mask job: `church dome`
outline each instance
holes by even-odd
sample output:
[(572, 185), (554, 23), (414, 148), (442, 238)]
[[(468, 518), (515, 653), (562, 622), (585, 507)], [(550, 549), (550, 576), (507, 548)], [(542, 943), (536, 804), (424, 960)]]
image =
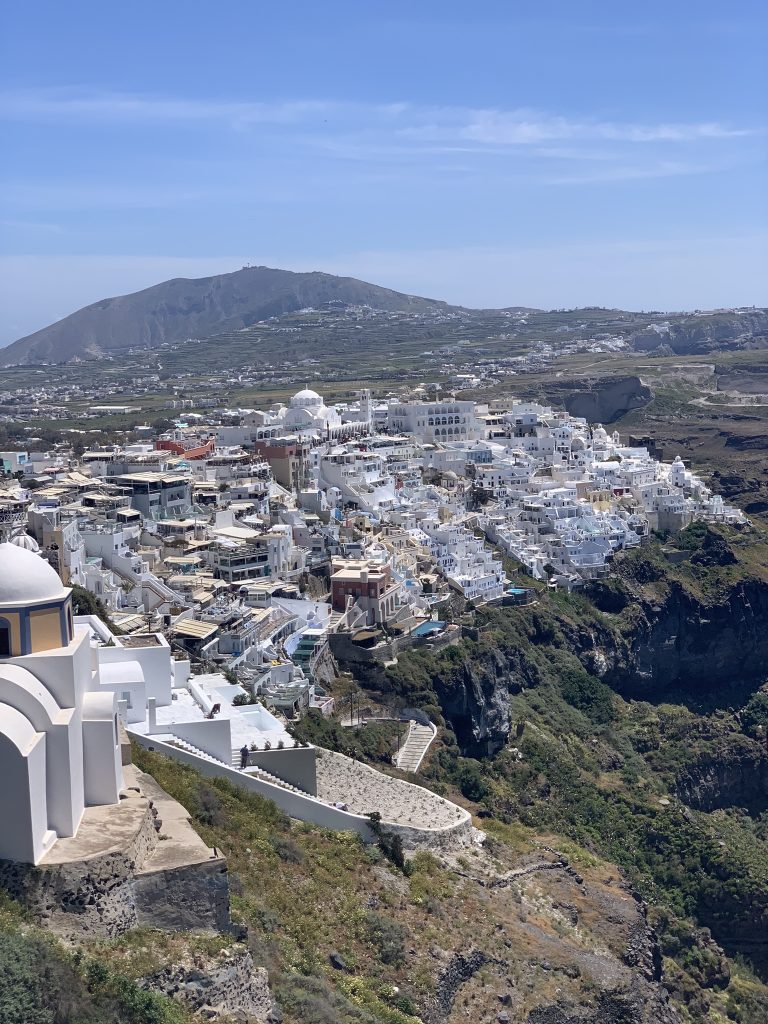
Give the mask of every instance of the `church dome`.
[(38, 544), (34, 537), (29, 534), (22, 532), (12, 537), (10, 543), (16, 546), (35, 553), (39, 553), (40, 549)]
[(37, 554), (13, 543), (1, 543), (0, 548), (0, 606), (9, 606), (18, 607), (45, 601), (56, 602), (64, 601), (69, 593), (69, 589), (64, 587), (58, 575), (51, 565)]
[(291, 408), (309, 408), (322, 405), (323, 400), (319, 394), (310, 389), (303, 389), (293, 396), (290, 402)]

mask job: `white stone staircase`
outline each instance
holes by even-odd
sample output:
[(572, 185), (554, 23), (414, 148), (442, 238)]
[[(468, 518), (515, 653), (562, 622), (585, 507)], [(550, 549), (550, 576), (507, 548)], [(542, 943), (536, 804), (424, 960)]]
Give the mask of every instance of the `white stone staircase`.
[(330, 616), (328, 624), (328, 632), (335, 632), (341, 619), (345, 613), (336, 610), (332, 610)]
[(396, 767), (402, 770), (416, 773), (428, 749), (437, 734), (434, 725), (421, 725), (415, 721), (411, 721), (407, 737), (397, 754), (395, 760)]
[(170, 746), (174, 746), (199, 758), (217, 765), (222, 765), (226, 766), (225, 762), (214, 756), (210, 755), (187, 741), (176, 736), (166, 741)]
[(240, 769), (240, 753), (239, 749), (232, 748), (230, 765), (214, 756), (208, 754), (185, 740), (175, 736), (172, 740), (168, 740), (169, 745), (175, 746), (197, 757), (212, 763), (241, 771), (246, 775), (255, 777), (286, 790), (305, 796), (312, 796), (307, 791), (286, 781), (255, 765), (249, 766), (245, 769)]
[(240, 769), (240, 750), (233, 747), (232, 752), (231, 766), (246, 774), (257, 777), (287, 790), (304, 795), (311, 795), (306, 791), (276, 776), (257, 765), (250, 765), (244, 769)]

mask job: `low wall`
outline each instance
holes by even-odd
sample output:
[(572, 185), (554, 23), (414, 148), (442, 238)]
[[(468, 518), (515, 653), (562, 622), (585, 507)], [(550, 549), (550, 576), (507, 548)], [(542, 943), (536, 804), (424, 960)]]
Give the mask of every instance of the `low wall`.
[[(229, 763), (232, 756), (232, 749), (231, 728), (229, 719), (221, 719), (205, 720), (173, 724), (172, 729), (174, 734), (206, 753), (212, 756)], [(163, 731), (161, 726), (158, 731)]]
[(404, 825), (388, 822), (382, 822), (387, 832), (399, 834), (406, 848), (418, 847), (419, 848), (439, 851), (454, 849), (469, 842), (471, 837), (472, 821), (469, 816), (450, 828), (436, 829), (419, 829), (409, 825)]
[[(188, 752), (150, 736), (131, 734), (139, 745), (166, 755), (197, 770), (202, 776), (224, 778), (237, 786), (271, 800), (290, 817), (336, 831), (354, 831), (367, 843), (375, 841), (367, 816), (344, 811), (309, 795), (299, 794), (229, 767), (200, 759)], [(400, 834), (406, 847), (421, 846), (437, 849), (462, 844), (471, 827), (471, 817), (467, 814), (459, 822), (443, 828), (427, 829), (381, 820), (385, 829)], [(403, 785), (415, 785), (403, 781)]]
[(249, 753), (248, 764), (256, 766), (298, 787), (313, 796), (316, 796), (316, 752), (314, 747), (288, 747), (282, 750), (278, 749), (254, 751)]
[(291, 817), (337, 831), (354, 831), (368, 842), (373, 841), (373, 835), (366, 817), (344, 812), (310, 796), (295, 793), (256, 777), (245, 774), (236, 769), (200, 759), (186, 751), (153, 737), (132, 733), (133, 739), (140, 745), (150, 750), (154, 750), (195, 769), (203, 776), (224, 778), (235, 785), (273, 801), (278, 807)]

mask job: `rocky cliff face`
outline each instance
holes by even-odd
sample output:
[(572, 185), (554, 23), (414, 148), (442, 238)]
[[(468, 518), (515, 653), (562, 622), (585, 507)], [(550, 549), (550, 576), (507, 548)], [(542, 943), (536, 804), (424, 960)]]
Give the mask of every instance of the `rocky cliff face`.
[(665, 345), (678, 354), (696, 354), (731, 348), (764, 347), (768, 344), (768, 311), (761, 309), (738, 311), (719, 311), (680, 317), (663, 326), (657, 324), (639, 331), (629, 339), (637, 351), (651, 351)]
[(612, 423), (633, 410), (642, 408), (650, 402), (653, 396), (651, 390), (636, 376), (627, 376), (580, 383), (579, 390), (565, 397), (564, 403), (568, 412), (573, 416), (584, 417), (591, 423)]
[(707, 812), (726, 807), (737, 807), (746, 808), (750, 814), (758, 815), (768, 809), (768, 753), (759, 743), (744, 736), (734, 735), (719, 743), (713, 750), (703, 754), (693, 763), (680, 770), (676, 780), (677, 795), (690, 807)]
[(698, 599), (678, 583), (670, 584), (665, 595), (659, 601), (639, 596), (635, 603), (632, 627), (621, 634), (605, 631), (601, 636), (593, 635), (576, 652), (589, 668), (624, 695), (650, 700), (661, 699), (675, 691), (706, 693), (727, 685), (756, 683), (764, 678), (768, 664), (768, 584), (757, 580), (741, 580), (719, 600), (709, 603)]
[(449, 676), (438, 676), (435, 680), (435, 687), (445, 716), (456, 734), (460, 747), (468, 756), (481, 757), (495, 754), (506, 741), (510, 728), (509, 696), (531, 681), (530, 672), (522, 658), (510, 657), (509, 652), (497, 650), (481, 660), (464, 657), (457, 670)]
[[(548, 646), (576, 656), (586, 670), (626, 697), (660, 702), (680, 695), (703, 696), (732, 686), (743, 692), (753, 691), (768, 675), (768, 582), (748, 575), (739, 579), (733, 553), (717, 534), (689, 559), (692, 571), (733, 572), (734, 583), (711, 599), (698, 596), (656, 562), (638, 559), (628, 568), (617, 562), (618, 579), (612, 583), (592, 585), (587, 592), (601, 615), (566, 613), (556, 605), (505, 613), (505, 626), (515, 631), (495, 641), (495, 646), (460, 644), (447, 656), (436, 654), (426, 667), (430, 688), (465, 757), (491, 756), (504, 745), (510, 733), (510, 697), (524, 689), (536, 688), (545, 673), (560, 670), (546, 667), (551, 655), (536, 652)], [(394, 672), (372, 669), (367, 684), (384, 692), (408, 692), (419, 707), (429, 700), (424, 693), (413, 694), (413, 671), (407, 659)]]
[(269, 987), (266, 969), (255, 966), (250, 952), (246, 949), (235, 947), (222, 951), (217, 958), (205, 958), (197, 954), (193, 962), (169, 967), (141, 981), (143, 987), (175, 999), (209, 1020), (220, 1018), (246, 1020), (255, 1024), (277, 1024), (281, 1017), (274, 1004)]

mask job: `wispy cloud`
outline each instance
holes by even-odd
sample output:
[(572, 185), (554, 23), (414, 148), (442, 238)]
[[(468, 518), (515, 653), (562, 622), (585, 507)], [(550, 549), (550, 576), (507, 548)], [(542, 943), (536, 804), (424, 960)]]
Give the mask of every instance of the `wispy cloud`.
[(752, 128), (737, 128), (713, 122), (641, 124), (615, 122), (596, 119), (573, 119), (560, 116), (549, 116), (529, 110), (507, 111), (476, 111), (459, 129), (459, 137), (479, 142), (509, 145), (526, 145), (552, 141), (579, 141), (596, 140), (633, 143), (686, 142), (708, 139), (734, 138), (755, 133)]
[(7, 231), (22, 231), (26, 233), (39, 234), (61, 234), (64, 230), (60, 224), (52, 222), (47, 222), (35, 220), (5, 218), (0, 220), (0, 229)]
[(107, 92), (97, 93), (68, 89), (48, 89), (44, 90), (10, 90), (0, 93), (0, 117), (9, 120), (69, 120), (103, 122), (178, 123), (217, 121), (238, 128), (262, 124), (286, 125), (311, 123), (321, 119), (343, 120), (374, 115), (383, 119), (398, 117), (407, 105), (396, 103), (365, 106), (356, 103), (319, 99), (295, 100), (241, 101), (192, 97), (167, 97), (151, 95)]
[(336, 126), (355, 126), (361, 133), (388, 127), (402, 139), (500, 146), (524, 146), (549, 142), (598, 140), (629, 143), (685, 142), (735, 138), (756, 133), (755, 127), (729, 125), (714, 121), (642, 123), (607, 120), (596, 117), (574, 118), (531, 109), (478, 109), (470, 107), (433, 107), (405, 102), (373, 103), (319, 99), (245, 101), (194, 97), (172, 97), (110, 92), (85, 92), (73, 89), (11, 90), (0, 92), (0, 118), (17, 120), (70, 120), (136, 123), (217, 121), (238, 128), (254, 125), (305, 125), (323, 121)]
[(0, 116), (10, 119), (30, 120), (47, 119), (69, 119), (107, 121), (173, 121), (182, 122), (215, 119), (243, 123), (271, 122), (276, 123), (294, 122), (328, 108), (324, 104), (313, 101), (272, 103), (223, 102), (200, 99), (168, 98), (115, 93), (80, 93), (69, 90), (11, 91), (0, 94)]
[[(71, 88), (0, 91), (0, 119), (30, 124), (65, 125), (84, 132), (126, 126), (137, 132), (161, 125), (176, 149), (172, 158), (167, 145), (158, 157), (152, 176), (117, 180), (114, 173), (93, 182), (10, 181), (5, 190), (8, 216), (68, 208), (168, 208), (201, 203), (300, 201), (317, 195), (332, 196), (343, 190), (365, 189), (382, 182), (417, 188), (476, 183), (481, 187), (516, 185), (576, 187), (593, 184), (650, 180), (711, 173), (759, 158), (747, 137), (763, 133), (763, 126), (728, 123), (711, 119), (646, 121), (611, 119), (593, 113), (576, 116), (525, 108), (481, 109), (470, 106), (435, 106), (405, 102), (369, 103), (331, 99), (237, 99), (87, 91)], [(223, 167), (212, 174), (188, 161), (199, 161), (199, 132), (213, 139)], [(188, 154), (171, 132), (194, 128), (195, 152)]]

